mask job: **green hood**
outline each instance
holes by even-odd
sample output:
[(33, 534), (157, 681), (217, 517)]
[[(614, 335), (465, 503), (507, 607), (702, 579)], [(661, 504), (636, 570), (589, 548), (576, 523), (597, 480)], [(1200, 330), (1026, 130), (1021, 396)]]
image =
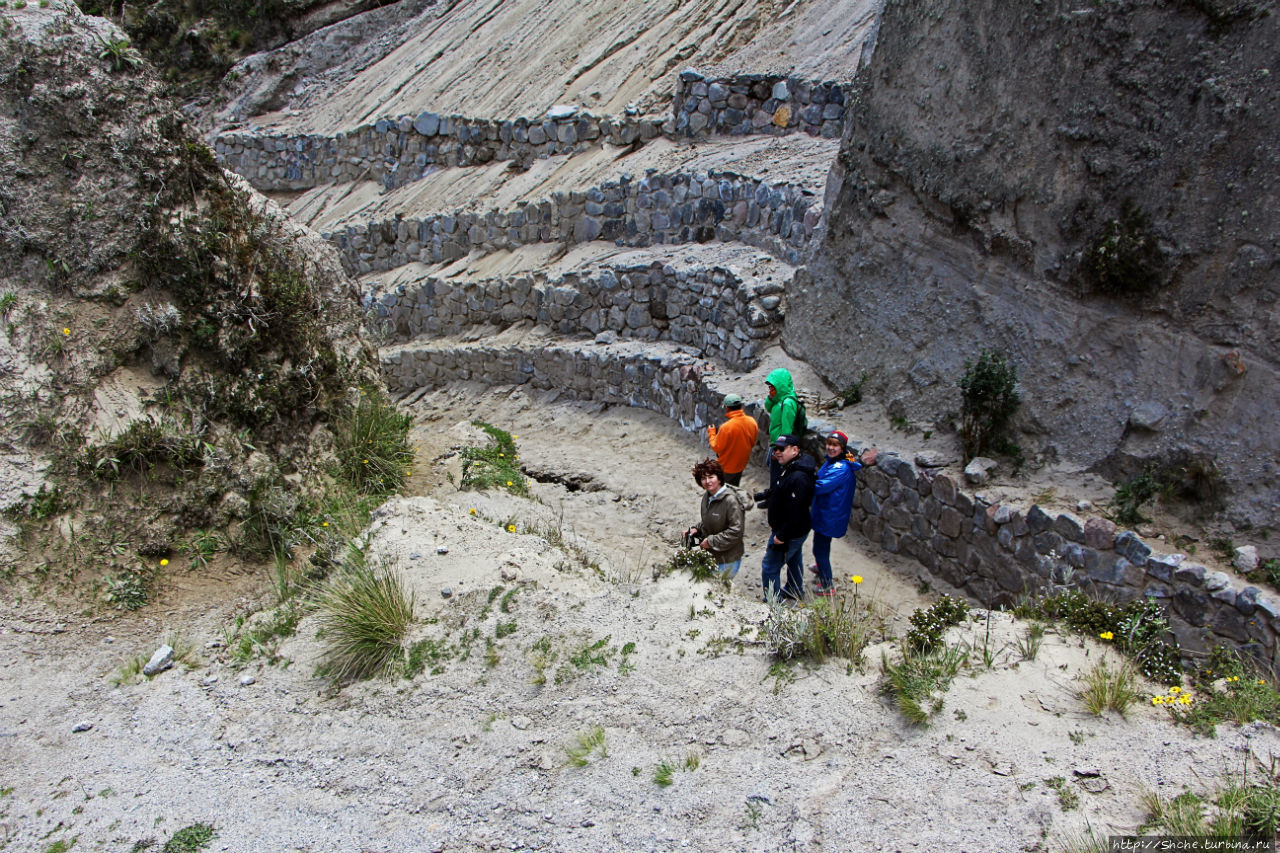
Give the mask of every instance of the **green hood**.
[(777, 398), (779, 401), (786, 398), (795, 396), (793, 381), (791, 375), (787, 369), (779, 368), (770, 372), (765, 380), (777, 390)]

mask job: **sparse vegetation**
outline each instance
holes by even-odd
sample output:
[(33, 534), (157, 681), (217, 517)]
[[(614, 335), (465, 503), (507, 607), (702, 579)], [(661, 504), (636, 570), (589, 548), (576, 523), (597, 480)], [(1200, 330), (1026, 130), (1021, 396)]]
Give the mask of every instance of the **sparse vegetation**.
[(361, 389), (359, 402), (349, 408), (338, 422), (336, 450), (339, 468), (344, 478), (361, 494), (383, 496), (403, 489), (414, 454), (408, 443), (408, 434), (412, 421), (411, 415), (398, 411), (394, 405), (386, 401), (379, 389), (370, 388)]
[(1280, 695), (1274, 677), (1259, 671), (1256, 666), (1231, 649), (1220, 646), (1214, 648), (1203, 666), (1194, 675), (1194, 700), (1188, 704), (1160, 701), (1176, 719), (1205, 735), (1213, 735), (1218, 724), (1232, 722), (1241, 725), (1257, 720), (1280, 726)]
[(767, 649), (780, 660), (805, 658), (821, 663), (831, 656), (848, 660), (851, 667), (861, 665), (864, 649), (876, 634), (883, 634), (883, 623), (870, 599), (864, 599), (862, 606), (858, 606), (853, 598), (831, 597), (808, 601), (801, 607), (789, 608), (776, 601), (771, 603), (763, 629)]
[(911, 628), (906, 636), (906, 645), (912, 653), (927, 653), (940, 645), (945, 630), (961, 623), (969, 613), (969, 603), (943, 594), (930, 608), (915, 610), (909, 618)]
[(206, 848), (217, 835), (215, 828), (212, 824), (200, 823), (195, 823), (178, 830), (162, 848), (162, 853), (195, 853)]
[(486, 490), (492, 488), (502, 489), (519, 496), (529, 496), (528, 481), (521, 472), (518, 463), (518, 449), (511, 433), (477, 419), (471, 423), (487, 433), (493, 442), (485, 447), (464, 447), (460, 453), (462, 461), (460, 488), (465, 489)]
[(930, 718), (941, 711), (944, 704), (941, 694), (945, 692), (961, 667), (968, 663), (968, 650), (962, 646), (938, 643), (926, 651), (913, 650), (910, 644), (904, 644), (901, 661), (891, 662), (887, 655), (882, 655), (881, 666), (885, 678), (881, 690), (894, 699), (896, 706), (908, 722), (914, 725), (925, 725)]
[(1070, 811), (1079, 808), (1080, 802), (1079, 794), (1072, 788), (1064, 777), (1059, 776), (1046, 779), (1045, 783), (1048, 787), (1056, 792), (1060, 807), (1065, 811)]
[(1092, 714), (1099, 715), (1110, 709), (1124, 717), (1131, 705), (1140, 697), (1137, 685), (1136, 673), (1132, 665), (1126, 662), (1114, 666), (1108, 663), (1107, 658), (1102, 658), (1091, 669), (1080, 677), (1077, 695)]
[(596, 726), (588, 730), (578, 733), (573, 743), (564, 746), (571, 767), (582, 767), (590, 763), (592, 755), (596, 754), (602, 759), (607, 757), (606, 734), (603, 727)]

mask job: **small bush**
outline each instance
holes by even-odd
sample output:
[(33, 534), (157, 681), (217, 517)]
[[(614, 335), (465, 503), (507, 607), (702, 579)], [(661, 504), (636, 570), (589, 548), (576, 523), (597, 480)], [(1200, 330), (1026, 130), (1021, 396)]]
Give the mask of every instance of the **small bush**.
[(195, 853), (206, 848), (217, 835), (215, 828), (212, 824), (196, 823), (178, 830), (163, 847), (162, 853)]
[(1267, 678), (1234, 650), (1219, 646), (1213, 650), (1205, 666), (1195, 677), (1195, 700), (1188, 706), (1172, 704), (1167, 706), (1174, 717), (1204, 735), (1213, 735), (1218, 724), (1228, 721), (1242, 725), (1257, 720), (1280, 726), (1280, 694), (1273, 680)]
[(868, 608), (856, 608), (849, 598), (819, 598), (799, 608), (789, 608), (779, 604), (771, 604), (765, 623), (766, 648), (776, 657), (782, 660), (791, 660), (804, 657), (820, 663), (831, 657), (845, 658), (853, 665), (860, 665), (863, 652), (877, 626), (878, 621)]
[(1131, 527), (1151, 520), (1141, 513), (1141, 507), (1152, 501), (1161, 490), (1161, 485), (1152, 466), (1148, 466), (1142, 473), (1130, 479), (1117, 484), (1113, 502), (1114, 518), (1117, 523)]
[(402, 639), (413, 618), (413, 597), (405, 588), (398, 575), (389, 569), (371, 567), (361, 561), (357, 561), (340, 575), (329, 582), (318, 597), (319, 618), (326, 645), (321, 673), (337, 684), (370, 677), (385, 670), (403, 657)]
[(1051, 596), (1028, 608), (1028, 614), (1062, 621), (1078, 632), (1096, 638), (1111, 635), (1105, 639), (1134, 660), (1141, 674), (1162, 684), (1178, 684), (1182, 679), (1181, 657), (1178, 645), (1166, 639), (1168, 624), (1162, 607), (1153, 599), (1139, 599), (1122, 606), (1094, 600), (1079, 590), (1073, 588)]
[(1126, 200), (1118, 217), (1107, 221), (1085, 251), (1082, 260), (1082, 270), (1087, 281), (1099, 291), (1114, 296), (1138, 296), (1154, 292), (1163, 281), (1164, 259), (1158, 238), (1152, 229), (1149, 217), (1130, 200)]
[(714, 558), (709, 551), (699, 547), (678, 549), (666, 564), (660, 570), (660, 574), (667, 574), (689, 572), (695, 580), (711, 581), (718, 580), (726, 580), (721, 576)]
[(1015, 448), (1005, 435), (1020, 405), (1016, 371), (1004, 355), (983, 349), (976, 361), (966, 361), (964, 374), (959, 383), (962, 397), (961, 438), (967, 461), (997, 447), (1000, 440), (1004, 440), (1003, 447)]
[(344, 478), (362, 494), (383, 495), (394, 493), (403, 487), (414, 455), (408, 441), (408, 433), (412, 423), (411, 415), (399, 411), (376, 390), (366, 389), (357, 405), (351, 408), (339, 422), (336, 431), (336, 449), (340, 470)]
[(906, 644), (912, 653), (926, 653), (938, 646), (946, 629), (959, 624), (969, 614), (969, 606), (967, 602), (944, 595), (928, 609), (918, 609), (908, 618), (912, 626), (906, 637)]

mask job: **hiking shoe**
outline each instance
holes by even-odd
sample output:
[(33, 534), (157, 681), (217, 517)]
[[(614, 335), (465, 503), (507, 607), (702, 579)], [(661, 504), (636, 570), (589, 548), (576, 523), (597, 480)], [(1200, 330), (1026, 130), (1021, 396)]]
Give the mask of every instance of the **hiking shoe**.
[(820, 597), (833, 597), (835, 593), (833, 586), (817, 586), (813, 595)]
[(809, 571), (815, 574), (815, 575), (819, 574), (819, 568), (817, 564), (813, 563), (808, 567)]

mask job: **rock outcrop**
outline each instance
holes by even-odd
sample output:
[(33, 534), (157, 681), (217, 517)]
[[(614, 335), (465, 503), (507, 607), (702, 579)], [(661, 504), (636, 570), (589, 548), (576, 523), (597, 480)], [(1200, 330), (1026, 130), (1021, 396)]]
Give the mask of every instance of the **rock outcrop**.
[(960, 405), (956, 383), (967, 360), (988, 347), (1007, 351), (1018, 369), (1023, 396), (1023, 441), (1043, 452), (1123, 478), (1152, 462), (1221, 473), (1234, 519), (1269, 525), (1279, 517), (1274, 461), (1280, 449), (1274, 414), (1280, 407), (1277, 257), (1280, 96), (1273, 81), (1277, 20), (1263, 4), (1116, 2), (1094, 7), (1053, 1), (1031, 6), (931, 0), (885, 6), (874, 54), (848, 109), (851, 119), (828, 191), (825, 232), (807, 267), (812, 280), (793, 292), (783, 341), (839, 387), (868, 371), (869, 384), (913, 418), (947, 422)]

